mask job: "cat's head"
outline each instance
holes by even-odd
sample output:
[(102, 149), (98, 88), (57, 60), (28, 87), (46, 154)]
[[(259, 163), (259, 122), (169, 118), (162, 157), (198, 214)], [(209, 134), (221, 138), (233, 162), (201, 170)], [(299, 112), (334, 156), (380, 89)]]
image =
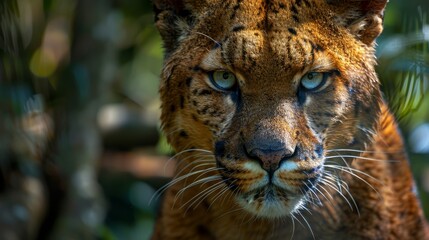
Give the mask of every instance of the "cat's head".
[[(244, 209), (258, 216), (273, 218), (284, 216), (297, 209), (320, 181), (330, 173), (325, 164), (329, 158), (334, 158), (338, 149), (350, 149), (358, 151), (369, 141), (378, 115), (381, 98), (378, 79), (374, 70), (375, 61), (373, 45), (375, 38), (382, 32), (382, 16), (386, 0), (359, 0), (343, 1), (339, 0), (203, 1), (175, 1), (155, 0), (156, 23), (161, 33), (166, 50), (165, 60), (160, 91), (162, 100), (162, 115), (163, 127), (169, 141), (178, 152), (190, 149), (201, 149), (209, 151), (213, 157), (207, 168), (217, 166), (210, 174), (219, 176), (233, 193), (235, 201)], [(198, 161), (198, 154), (184, 161)]]

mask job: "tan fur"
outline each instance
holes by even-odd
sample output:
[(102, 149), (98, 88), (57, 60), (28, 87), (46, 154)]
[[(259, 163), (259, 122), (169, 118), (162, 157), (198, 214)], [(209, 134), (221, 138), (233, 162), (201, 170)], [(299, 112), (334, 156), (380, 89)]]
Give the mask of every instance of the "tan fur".
[[(166, 54), (160, 90), (162, 101), (162, 124), (168, 139), (177, 152), (178, 165), (176, 178), (167, 190), (153, 239), (390, 239), (429, 239), (429, 233), (418, 199), (403, 144), (394, 119), (382, 99), (375, 70), (374, 40), (382, 31), (382, 17), (386, 0), (290, 0), (180, 1), (156, 0), (154, 4), (156, 12), (156, 23), (165, 44)], [(219, 91), (211, 85), (208, 74), (218, 70), (229, 71), (238, 78), (238, 88), (230, 92)], [(330, 72), (326, 86), (316, 92), (306, 92), (301, 89), (300, 80), (309, 72)], [(282, 146), (281, 154), (272, 149), (274, 143)], [(286, 159), (283, 150), (291, 153)], [(264, 155), (267, 149), (274, 153)]]

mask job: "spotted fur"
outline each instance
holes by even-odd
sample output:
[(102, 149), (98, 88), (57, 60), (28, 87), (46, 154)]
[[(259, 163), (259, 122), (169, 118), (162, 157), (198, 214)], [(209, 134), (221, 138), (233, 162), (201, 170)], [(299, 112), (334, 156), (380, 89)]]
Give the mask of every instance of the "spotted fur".
[[(154, 0), (156, 24), (164, 41), (165, 59), (160, 89), (162, 104), (162, 124), (168, 140), (177, 152), (175, 158), (178, 162), (175, 179), (166, 187), (165, 198), (152, 239), (417, 239), (429, 239), (429, 234), (416, 193), (403, 145), (396, 123), (383, 101), (375, 71), (374, 40), (381, 33), (383, 14), (386, 0), (204, 0)], [(231, 91), (218, 90), (210, 81), (210, 73), (219, 70), (231, 72), (236, 76), (237, 86)], [(319, 91), (307, 91), (302, 84), (302, 79), (308, 72), (323, 72), (327, 82)]]

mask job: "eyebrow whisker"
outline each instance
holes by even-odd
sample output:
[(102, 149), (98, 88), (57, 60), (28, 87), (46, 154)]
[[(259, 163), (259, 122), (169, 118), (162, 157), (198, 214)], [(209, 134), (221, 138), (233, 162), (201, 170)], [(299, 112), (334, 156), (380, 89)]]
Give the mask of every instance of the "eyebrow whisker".
[(206, 34), (196, 31), (195, 32), (195, 33), (203, 36), (206, 37), (216, 43), (216, 45), (220, 47), (221, 45), (222, 44)]

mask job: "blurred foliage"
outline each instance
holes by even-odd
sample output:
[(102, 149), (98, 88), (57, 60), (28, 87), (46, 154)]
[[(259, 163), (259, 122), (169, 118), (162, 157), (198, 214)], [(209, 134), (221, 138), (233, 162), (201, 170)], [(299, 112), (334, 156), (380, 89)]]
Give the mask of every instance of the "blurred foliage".
[(421, 126), (427, 126), (429, 122), (429, 20), (429, 2), (421, 0), (412, 0), (408, 1), (390, 1), (385, 14), (384, 31), (378, 40), (377, 54), (379, 63), (377, 71), (379, 75), (387, 102), (399, 121), (409, 152), (410, 160), (419, 191), (421, 200), (427, 217), (429, 218), (429, 195), (428, 180), (429, 158), (429, 131)]
[[(427, 88), (427, 73), (429, 73), (429, 49), (428, 45), (429, 29), (427, 13), (422, 10), (422, 6), (418, 6), (413, 17), (405, 15), (403, 18), (394, 18), (389, 15), (390, 11), (387, 12), (385, 25), (386, 29), (385, 32), (379, 40), (378, 55), (380, 63), (379, 71), (381, 75), (381, 79), (384, 86), (384, 90), (391, 109), (395, 112), (398, 119), (409, 118), (410, 114), (419, 110), (423, 102)], [(392, 32), (396, 25), (401, 25), (402, 32)]]

